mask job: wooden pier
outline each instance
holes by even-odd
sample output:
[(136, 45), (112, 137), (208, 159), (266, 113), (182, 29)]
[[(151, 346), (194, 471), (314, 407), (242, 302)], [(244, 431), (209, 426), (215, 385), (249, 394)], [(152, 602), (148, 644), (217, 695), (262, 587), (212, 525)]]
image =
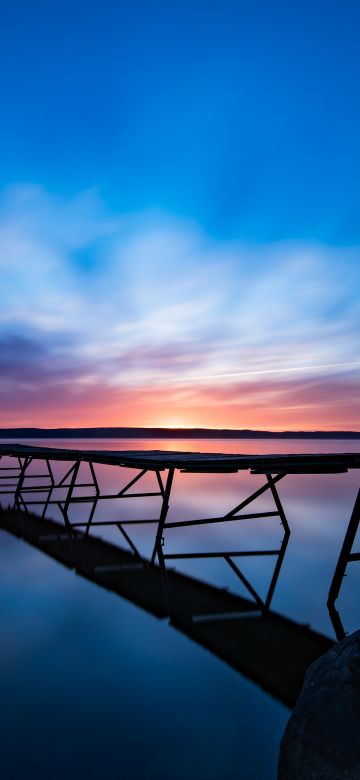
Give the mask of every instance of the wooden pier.
[[(277, 489), (278, 483), (288, 475), (305, 474), (337, 474), (360, 468), (360, 453), (297, 454), (263, 455), (181, 452), (151, 450), (129, 451), (82, 450), (55, 448), (11, 443), (0, 445), (0, 495), (12, 495), (14, 508), (28, 513), (34, 507), (41, 508), (43, 519), (55, 504), (61, 512), (64, 522), (63, 531), (73, 543), (80, 533), (86, 538), (95, 527), (116, 526), (129, 547), (134, 560), (141, 566), (143, 559), (131, 536), (131, 526), (151, 523), (154, 527), (154, 541), (150, 564), (159, 566), (166, 584), (168, 576), (168, 565), (171, 560), (212, 557), (223, 558), (248, 591), (254, 605), (264, 613), (269, 610), (290, 535), (290, 527)], [(167, 517), (175, 473), (214, 474), (237, 473), (243, 471), (264, 476), (264, 484), (221, 516), (200, 518), (186, 521), (168, 522)], [(266, 550), (261, 549), (251, 550), (234, 549), (215, 552), (186, 552), (169, 554), (164, 547), (165, 537), (174, 528), (188, 528), (195, 525), (207, 525), (258, 519), (264, 517), (280, 519), (283, 529), (283, 538), (279, 548)], [(352, 549), (360, 519), (360, 494), (359, 490), (329, 592), (328, 606), (338, 638), (345, 635), (335, 604), (348, 563), (360, 559), (360, 554)], [(108, 500), (117, 501), (158, 497), (160, 504), (159, 514), (152, 519), (94, 520), (95, 511), (99, 501)], [(242, 572), (239, 563), (242, 557), (271, 556), (275, 562), (268, 593), (262, 598)], [(132, 469), (136, 473), (117, 493), (105, 494), (101, 491), (96, 472), (97, 465), (107, 465), (119, 469)], [(88, 516), (77, 523), (71, 519), (70, 508), (78, 503), (88, 507)], [(272, 498), (272, 508), (268, 511), (257, 511), (256, 500), (266, 493)], [(54, 463), (63, 461), (69, 466), (60, 481), (56, 479)], [(142, 490), (143, 480), (149, 472), (153, 474), (155, 485), (153, 490)], [(80, 472), (80, 464), (87, 464), (88, 476), (85, 482)], [(34, 462), (39, 464), (43, 471), (33, 473)]]

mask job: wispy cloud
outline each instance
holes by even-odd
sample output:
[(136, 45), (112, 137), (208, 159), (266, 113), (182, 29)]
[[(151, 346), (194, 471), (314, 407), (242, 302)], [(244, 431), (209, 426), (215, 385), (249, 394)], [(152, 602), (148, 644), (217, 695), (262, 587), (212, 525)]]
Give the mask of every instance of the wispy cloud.
[(351, 361), (353, 362), (306, 365), (299, 365), (283, 368), (275, 367), (271, 369), (265, 369), (245, 371), (232, 372), (220, 374), (189, 376), (185, 376), (179, 381), (188, 382), (202, 382), (215, 381), (223, 379), (227, 380), (244, 379), (248, 377), (268, 375), (277, 375), (295, 373), (302, 375), (312, 372), (319, 373), (327, 372), (331, 373), (335, 371), (345, 371), (354, 370), (358, 371), (360, 367), (360, 361)]
[[(351, 396), (351, 426), (355, 421), (355, 402), (352, 393), (354, 376), (359, 374), (358, 334), (360, 321), (359, 290), (360, 247), (338, 248), (289, 242), (252, 246), (212, 239), (193, 222), (158, 212), (134, 214), (110, 214), (95, 189), (67, 199), (54, 197), (38, 186), (18, 185), (3, 191), (0, 201), (0, 350), (2, 405), (12, 422), (16, 408), (31, 425), (37, 409), (44, 422), (58, 412), (60, 422), (81, 417), (80, 400), (100, 423), (102, 403), (107, 404), (116, 425), (130, 421), (121, 417), (121, 408), (133, 409), (131, 423), (161, 424), (161, 409), (154, 397), (162, 400), (164, 424), (172, 409), (182, 404), (184, 424), (242, 425), (234, 411), (236, 394), (247, 398), (246, 425), (258, 424), (260, 409), (251, 406), (260, 391), (262, 402), (270, 411), (266, 424), (292, 425), (300, 419), (311, 427), (321, 407), (319, 388), (325, 396), (330, 387), (335, 426), (343, 426), (349, 417), (336, 401), (337, 389), (345, 397)], [(232, 419), (225, 408), (213, 398), (220, 398), (231, 407)], [(208, 389), (222, 380), (215, 394)]]

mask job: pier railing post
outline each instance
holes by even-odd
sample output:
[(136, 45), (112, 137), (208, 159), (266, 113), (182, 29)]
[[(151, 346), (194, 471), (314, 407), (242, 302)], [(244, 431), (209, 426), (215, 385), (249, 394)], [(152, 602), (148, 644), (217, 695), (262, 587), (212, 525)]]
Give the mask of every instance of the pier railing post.
[(174, 475), (174, 468), (170, 466), (163, 494), (163, 499), (153, 552), (151, 559), (151, 565), (154, 565), (156, 555), (157, 555), (160, 572), (163, 591), (168, 614), (171, 619), (172, 611), (172, 607), (167, 574), (164, 556), (162, 548), (163, 542), (164, 544), (163, 534), (165, 522), (169, 507), (169, 502)]
[(160, 556), (162, 556), (161, 544), (165, 522), (167, 514), (169, 507), (169, 502), (170, 496), (174, 475), (174, 468), (170, 467), (169, 469), (165, 487), (157, 531), (152, 555), (151, 560), (151, 564), (154, 564), (156, 555), (157, 553), (159, 559), (159, 550), (160, 552)]
[(360, 521), (360, 489), (359, 489), (345, 535), (343, 543), (335, 569), (332, 581), (329, 590), (327, 604), (332, 622), (338, 639), (344, 638), (345, 634), (340, 618), (335, 607), (335, 603), (339, 595), (342, 583), (348, 563), (352, 561), (360, 560), (360, 553), (351, 553)]
[(284, 558), (290, 535), (290, 529), (281, 501), (276, 487), (271, 477), (271, 475), (267, 474), (267, 478), (273, 497), (276, 506), (280, 517), (281, 523), (284, 529), (284, 535), (277, 561), (274, 570), (267, 595), (265, 601), (265, 609), (269, 609), (270, 607), (274, 592), (278, 579)]
[(76, 531), (73, 530), (71, 522), (70, 522), (68, 510), (70, 505), (73, 491), (76, 485), (76, 481), (78, 473), (80, 466), (80, 460), (75, 462), (69, 485), (67, 494), (66, 499), (64, 505), (60, 502), (58, 504), (63, 516), (65, 525), (68, 535), (69, 541), (70, 553), (75, 563), (76, 553), (74, 542), (76, 539)]

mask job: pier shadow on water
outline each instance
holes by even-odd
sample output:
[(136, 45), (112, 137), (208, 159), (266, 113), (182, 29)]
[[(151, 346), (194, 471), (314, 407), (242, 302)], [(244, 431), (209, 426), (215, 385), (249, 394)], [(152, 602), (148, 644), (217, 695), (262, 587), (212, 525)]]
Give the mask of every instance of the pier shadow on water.
[(135, 604), (157, 618), (170, 620), (171, 625), (224, 661), (289, 707), (293, 707), (299, 695), (307, 667), (334, 644), (332, 640), (313, 630), (269, 609), (260, 610), (255, 602), (167, 567), (165, 578), (160, 566), (139, 558), (132, 552), (93, 536), (76, 533), (70, 539), (63, 525), (36, 515), (13, 510), (1, 510), (0, 523), (2, 529), (32, 545), (83, 577)]

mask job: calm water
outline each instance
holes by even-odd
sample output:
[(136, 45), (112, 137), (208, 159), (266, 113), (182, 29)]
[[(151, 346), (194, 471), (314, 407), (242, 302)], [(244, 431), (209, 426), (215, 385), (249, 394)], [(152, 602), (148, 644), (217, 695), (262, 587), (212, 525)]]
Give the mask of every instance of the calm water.
[[(290, 712), (281, 703), (172, 627), (122, 599), (81, 578), (26, 544), (0, 531), (0, 608), (2, 631), (0, 651), (1, 728), (0, 733), (2, 776), (7, 780), (22, 778), (109, 778), (175, 780), (275, 779), (279, 742)], [(359, 471), (331, 476), (288, 476), (277, 486), (292, 532), (272, 605), (275, 610), (332, 638), (334, 634), (326, 608), (327, 592), (359, 484)], [(168, 521), (225, 514), (265, 481), (249, 474), (209, 475), (188, 475), (176, 473)], [(178, 441), (46, 440), (46, 446), (100, 449), (165, 449), (224, 452), (358, 452), (360, 443), (344, 441)], [(282, 536), (278, 517), (252, 521), (166, 531), (166, 552), (276, 547)], [(178, 561), (177, 569), (243, 594), (235, 576), (223, 560)], [(342, 588), (339, 605), (345, 628), (348, 632), (360, 627), (360, 608), (357, 596), (360, 585), (360, 564), (353, 564)], [(95, 519), (127, 517), (155, 517), (159, 509), (158, 498), (120, 503), (99, 501)], [(269, 559), (248, 560), (241, 568), (261, 594), (265, 593), (273, 565)], [(96, 467), (101, 486), (111, 493), (123, 487), (125, 474), (110, 466)], [(144, 555), (150, 551), (154, 530), (151, 526), (138, 527), (134, 539)], [(270, 498), (265, 495), (258, 501), (257, 512), (272, 509)], [(71, 518), (84, 518), (88, 508), (79, 504)], [(104, 532), (100, 535), (122, 543), (118, 532)], [(59, 518), (56, 506), (48, 516)], [(151, 474), (147, 483), (152, 490)]]

